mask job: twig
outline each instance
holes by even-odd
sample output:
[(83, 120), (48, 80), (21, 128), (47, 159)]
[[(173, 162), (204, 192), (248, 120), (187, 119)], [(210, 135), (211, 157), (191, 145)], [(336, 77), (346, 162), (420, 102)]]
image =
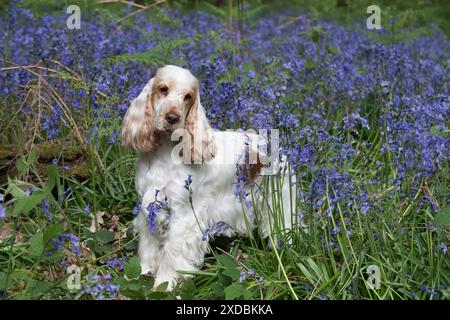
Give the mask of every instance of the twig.
[(145, 8), (146, 6), (132, 2), (124, 0), (98, 0), (97, 3), (98, 4), (107, 4), (120, 3), (129, 5), (134, 6), (140, 8)]
[(167, 0), (159, 0), (152, 4), (139, 9), (131, 13), (124, 17), (117, 20), (116, 23), (119, 23), (133, 16), (137, 15), (137, 14), (149, 9), (153, 7), (166, 1)]
[(302, 16), (298, 16), (296, 17), (288, 18), (289, 21), (286, 22), (276, 27), (276, 30), (279, 30), (292, 24), (300, 20), (305, 19), (305, 21), (307, 21), (306, 17)]

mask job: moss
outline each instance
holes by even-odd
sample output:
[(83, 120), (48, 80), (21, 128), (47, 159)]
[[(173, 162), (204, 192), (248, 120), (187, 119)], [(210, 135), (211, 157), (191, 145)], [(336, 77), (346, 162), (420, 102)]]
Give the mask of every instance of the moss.
[[(65, 171), (62, 167), (58, 167), (58, 171), (59, 175), (64, 176), (76, 177), (82, 180), (88, 177), (89, 170), (89, 166), (87, 161), (83, 160), (82, 161), (70, 162), (65, 162), (65, 165), (71, 169)], [(42, 177), (46, 177), (48, 173), (49, 169), (50, 163), (39, 163), (36, 165), (38, 174)]]
[(43, 142), (38, 145), (37, 148), (39, 152), (39, 158), (45, 160), (50, 161), (54, 158), (59, 158), (61, 154), (66, 161), (72, 161), (80, 158), (83, 154), (80, 147), (73, 144), (64, 145), (60, 143), (48, 142)]
[(7, 145), (0, 145), (0, 159), (9, 159), (13, 158), (16, 152), (15, 147), (14, 145), (10, 145), (6, 144)]

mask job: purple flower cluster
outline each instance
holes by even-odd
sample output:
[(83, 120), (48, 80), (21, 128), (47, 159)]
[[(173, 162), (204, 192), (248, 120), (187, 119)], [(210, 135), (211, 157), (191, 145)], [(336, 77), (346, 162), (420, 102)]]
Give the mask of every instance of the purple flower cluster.
[[(81, 127), (87, 140), (97, 145), (102, 138), (109, 145), (117, 142), (119, 119), (123, 116), (131, 100), (135, 98), (156, 69), (163, 64), (176, 64), (190, 69), (200, 80), (201, 99), (213, 127), (223, 130), (233, 128), (280, 129), (282, 150), (298, 175), (298, 195), (304, 205), (301, 209), (304, 214), (322, 212), (329, 218), (340, 208), (346, 218), (358, 211), (364, 216), (375, 210), (377, 197), (372, 190), (386, 189), (378, 175), (368, 178), (348, 169), (354, 163), (373, 164), (380, 172), (392, 165), (395, 169), (395, 178), (387, 182), (398, 190), (417, 185), (417, 180), (434, 175), (448, 159), (450, 152), (448, 120), (450, 116), (450, 101), (448, 93), (450, 40), (438, 30), (414, 40), (392, 44), (377, 43), (363, 34), (364, 26), (349, 29), (332, 22), (304, 19), (288, 24), (281, 23), (274, 14), (245, 25), (241, 40), (228, 33), (217, 18), (204, 12), (184, 13), (162, 10), (156, 19), (149, 20), (143, 15), (134, 17), (133, 25), (120, 25), (97, 13), (84, 18), (81, 32), (65, 28), (66, 15), (37, 17), (16, 3), (7, 8), (7, 19), (0, 20), (0, 56), (8, 62), (0, 61), (0, 89), (0, 104), (17, 106), (25, 100), (27, 86), (37, 75), (15, 65), (39, 66), (38, 72), (64, 100), (65, 104), (74, 115), (89, 111), (93, 123)], [(49, 140), (63, 135), (67, 124), (61, 104), (48, 96), (51, 105), (41, 117), (41, 127)], [(249, 206), (247, 181), (241, 173), (236, 180), (236, 196)], [(164, 208), (164, 203), (154, 202), (147, 207), (150, 230), (155, 230), (157, 214)], [(83, 77), (75, 83), (54, 76), (54, 71), (68, 73), (66, 67)], [(32, 106), (20, 110), (24, 119), (34, 112)], [(313, 25), (320, 31), (318, 39), (311, 36)], [(0, 111), (1, 117), (7, 119), (7, 111)]]
[(52, 219), (52, 215), (50, 211), (50, 207), (48, 199), (43, 199), (41, 202), (41, 208), (43, 212), (49, 221), (53, 220)]
[(263, 283), (264, 281), (264, 277), (262, 276), (257, 276), (255, 271), (253, 269), (250, 269), (246, 270), (242, 270), (240, 273), (239, 283), (244, 283), (245, 281), (252, 280), (256, 280), (258, 284), (259, 283)]
[(125, 257), (121, 259), (119, 259), (116, 257), (115, 257), (112, 259), (107, 261), (106, 264), (107, 265), (113, 268), (117, 268), (119, 271), (124, 269), (125, 267)]
[[(158, 226), (157, 222), (158, 216), (161, 212), (161, 211), (165, 211), (169, 209), (168, 200), (166, 196), (163, 201), (159, 201), (158, 198), (159, 190), (156, 190), (155, 195), (155, 201), (152, 202), (148, 204), (146, 208), (148, 216), (148, 226), (150, 233), (155, 234), (156, 231)], [(159, 218), (162, 219), (162, 217)]]
[(83, 290), (85, 294), (91, 294), (95, 298), (99, 300), (105, 300), (105, 298), (113, 299), (118, 297), (119, 289), (119, 285), (113, 283), (111, 274), (108, 273), (104, 275), (100, 275), (94, 274), (96, 275), (91, 276), (89, 284), (83, 285)]
[(1, 192), (0, 195), (0, 219), (3, 219), (5, 217), (6, 213), (6, 207), (4, 207), (2, 203), (4, 200), (4, 196)]
[(202, 231), (202, 239), (203, 241), (207, 241), (215, 236), (224, 236), (231, 237), (235, 233), (233, 229), (226, 223), (222, 221), (220, 221), (216, 223)]
[(59, 251), (62, 249), (65, 242), (65, 240), (70, 240), (72, 252), (78, 257), (82, 256), (79, 250), (79, 238), (73, 234), (67, 233), (65, 234), (61, 234), (54, 238), (49, 241), (53, 244), (54, 250)]

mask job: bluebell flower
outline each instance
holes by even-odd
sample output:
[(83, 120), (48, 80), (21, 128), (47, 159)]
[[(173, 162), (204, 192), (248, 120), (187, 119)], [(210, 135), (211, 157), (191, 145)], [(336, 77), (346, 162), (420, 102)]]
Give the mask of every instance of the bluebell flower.
[(338, 233), (339, 233), (340, 230), (338, 226), (337, 228), (332, 228), (330, 231), (331, 234), (336, 235)]
[(247, 275), (246, 271), (244, 270), (243, 269), (240, 273), (240, 275), (239, 282), (241, 283), (245, 282)]
[(442, 241), (438, 246), (441, 250), (443, 254), (443, 255), (447, 255), (448, 251), (448, 249), (447, 245), (445, 245)]
[(52, 219), (52, 215), (50, 211), (48, 199), (43, 199), (41, 202), (41, 208), (44, 213), (49, 221), (53, 220)]
[(4, 207), (1, 203), (0, 206), (0, 219), (4, 218), (6, 214), (6, 207)]
[(359, 115), (359, 113), (353, 113), (345, 117), (344, 118), (344, 129), (346, 129), (346, 130), (354, 128), (359, 124), (364, 128), (369, 129), (369, 125), (367, 119), (366, 119)]
[(390, 92), (390, 82), (388, 81), (383, 81), (380, 83), (383, 93), (385, 93), (386, 94)]
[(123, 270), (125, 267), (125, 258), (123, 258), (120, 260), (116, 257), (115, 257), (112, 259), (107, 261), (106, 264), (107, 265), (113, 268), (119, 267), (118, 268), (118, 270)]
[(88, 202), (83, 210), (83, 212), (87, 214), (91, 213), (91, 209), (89, 204)]
[(148, 216), (148, 226), (150, 233), (154, 234), (155, 233), (157, 228), (157, 224), (156, 221), (158, 216), (161, 212), (163, 210), (168, 210), (168, 201), (167, 197), (165, 198), (163, 202), (157, 200), (158, 195), (160, 190), (156, 190), (155, 195), (155, 201), (148, 204), (146, 208)]
[(202, 230), (202, 240), (204, 241), (208, 241), (210, 237), (221, 236), (225, 236), (230, 237), (235, 233), (233, 229), (233, 228), (223, 221), (218, 221), (220, 222), (215, 223), (209, 227), (205, 228), (207, 229)]
[(119, 285), (113, 283), (113, 276), (109, 273), (105, 273), (107, 274), (101, 275), (95, 274), (90, 277), (90, 282), (83, 285), (82, 289), (85, 294), (90, 294), (96, 299), (101, 300), (105, 300), (106, 298), (113, 299), (117, 298), (120, 289)]
[(82, 256), (79, 250), (79, 238), (73, 234), (67, 233), (65, 234), (61, 234), (54, 238), (50, 241), (53, 245), (53, 246), (56, 251), (60, 251), (62, 248), (66, 239), (70, 240), (72, 252), (78, 257)]
[(142, 205), (140, 201), (137, 201), (135, 207), (134, 207), (132, 212), (133, 212), (134, 215), (136, 215), (140, 212), (141, 208)]
[(187, 179), (183, 182), (185, 183), (184, 187), (186, 190), (190, 190), (190, 186), (192, 182), (192, 175), (189, 174)]

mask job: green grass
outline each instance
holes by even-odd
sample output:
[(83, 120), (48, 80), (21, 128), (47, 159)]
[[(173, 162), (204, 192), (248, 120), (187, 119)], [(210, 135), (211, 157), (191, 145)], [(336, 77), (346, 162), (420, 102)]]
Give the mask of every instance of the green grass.
[[(88, 275), (111, 271), (123, 289), (122, 296), (134, 298), (172, 298), (179, 294), (185, 298), (207, 299), (226, 298), (271, 299), (318, 299), (326, 297), (330, 299), (431, 299), (430, 295), (417, 289), (424, 283), (435, 289), (449, 284), (449, 260), (440, 253), (435, 255), (435, 249), (446, 233), (442, 228), (428, 227), (434, 220), (430, 206), (421, 206), (418, 200), (427, 195), (438, 199), (440, 204), (450, 189), (446, 182), (449, 175), (448, 167), (430, 180), (423, 181), (418, 193), (399, 199), (397, 191), (386, 184), (383, 189), (370, 191), (379, 196), (383, 209), (363, 217), (357, 209), (352, 212), (353, 218), (346, 227), (354, 232), (349, 236), (343, 228), (336, 236), (340, 251), (330, 251), (324, 248), (322, 235), (329, 239), (329, 219), (325, 218), (327, 208), (306, 217), (307, 231), (297, 228), (287, 231), (277, 228), (275, 232), (293, 243), (273, 250), (257, 231), (251, 238), (239, 238), (230, 244), (211, 243), (212, 253), (207, 257), (206, 266), (195, 278), (184, 283), (179, 292), (167, 293), (150, 291), (152, 280), (149, 276), (138, 276), (132, 281), (125, 280), (124, 272), (115, 271), (103, 264), (113, 256), (128, 257), (128, 274), (134, 275), (130, 269), (138, 268), (136, 259), (131, 259), (136, 253), (136, 239), (131, 232), (132, 210), (136, 200), (134, 185), (135, 155), (117, 145), (111, 146), (101, 139), (97, 145), (87, 145), (87, 153), (83, 157), (88, 169), (86, 178), (75, 177), (71, 172), (47, 163), (45, 173), (38, 163), (48, 161), (40, 151), (47, 149), (31, 147), (30, 152), (25, 152), (22, 145), (16, 145), (24, 153), (16, 164), (16, 178), (5, 185), (5, 192), (11, 195), (7, 203), (15, 205), (17, 217), (1, 224), (0, 265), (0, 285), (6, 289), (9, 299), (49, 298), (55, 299), (79, 299), (81, 294), (67, 290), (64, 269), (59, 264), (60, 259), (69, 256), (69, 262), (83, 266), (82, 279), (86, 282)], [(48, 240), (64, 229), (79, 236), (83, 240), (82, 258), (74, 257), (67, 248), (49, 257), (45, 256), (43, 246), (49, 246)], [(389, 164), (382, 178), (374, 163), (365, 163), (362, 156), (347, 164), (347, 170), (366, 180), (376, 176), (387, 181), (395, 175)], [(381, 286), (379, 290), (368, 289), (366, 268), (371, 265), (378, 265), (381, 276)], [(49, 223), (38, 203), (45, 197), (49, 198), (54, 218)], [(239, 284), (240, 270), (253, 269), (257, 275)], [(340, 222), (344, 226), (343, 216), (338, 206), (337, 214), (332, 216), (332, 225)], [(22, 191), (33, 185), (39, 190), (26, 199)], [(375, 152), (378, 148), (372, 147), (365, 150), (370, 158), (385, 157)], [(88, 229), (97, 221), (99, 233)], [(60, 163), (64, 161), (65, 152), (55, 148), (60, 154)], [(92, 214), (85, 214), (84, 209), (89, 202)], [(63, 195), (68, 185), (73, 191), (67, 196)], [(448, 287), (440, 296), (449, 298)], [(273, 207), (275, 216), (279, 216), (279, 208)], [(350, 142), (358, 144), (359, 140), (349, 137)], [(301, 183), (306, 185), (311, 181), (306, 177)], [(368, 132), (369, 136), (376, 137), (376, 132)], [(256, 278), (261, 276), (265, 279), (260, 283)]]

